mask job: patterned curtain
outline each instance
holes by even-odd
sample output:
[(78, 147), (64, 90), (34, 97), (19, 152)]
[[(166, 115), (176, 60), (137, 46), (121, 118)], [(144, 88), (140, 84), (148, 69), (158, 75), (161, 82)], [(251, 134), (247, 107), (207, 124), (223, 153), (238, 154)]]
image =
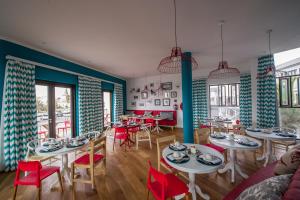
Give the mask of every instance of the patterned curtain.
[(263, 128), (270, 128), (276, 126), (276, 118), (277, 114), (276, 109), (277, 109), (276, 104), (276, 79), (274, 74), (268, 75), (266, 73), (269, 67), (273, 65), (274, 64), (274, 60), (273, 55), (269, 55), (267, 56), (263, 56), (259, 58), (258, 59), (258, 67), (257, 71), (258, 75), (257, 82), (257, 123), (258, 127)]
[(4, 163), (5, 171), (11, 171), (16, 169), (17, 165), (17, 161), (25, 159), (27, 148), (27, 143), (32, 140), (37, 138), (37, 114), (36, 107), (35, 84), (35, 66), (12, 60), (8, 60), (6, 67), (5, 75), (3, 99), (3, 108), (1, 124), (1, 135), (3, 135), (3, 142), (0, 146), (4, 146)]
[(206, 80), (193, 80), (192, 85), (192, 89), (193, 109), (193, 123), (194, 129), (197, 128), (199, 128), (199, 123), (204, 123), (207, 121), (205, 120), (208, 116), (207, 97), (207, 87)]
[(247, 74), (245, 74), (240, 76), (240, 118), (241, 122), (244, 126), (249, 127), (252, 125), (252, 105), (251, 86), (251, 75)]
[(97, 79), (93, 79), (88, 77), (80, 76), (78, 78), (79, 90), (78, 88), (79, 100), (79, 128), (80, 134), (86, 133), (92, 131), (98, 131), (102, 132), (103, 130), (103, 105), (102, 101), (103, 101), (101, 86), (101, 81)]
[(114, 120), (115, 122), (119, 121), (121, 115), (123, 115), (123, 89), (121, 85), (115, 84), (114, 87)]

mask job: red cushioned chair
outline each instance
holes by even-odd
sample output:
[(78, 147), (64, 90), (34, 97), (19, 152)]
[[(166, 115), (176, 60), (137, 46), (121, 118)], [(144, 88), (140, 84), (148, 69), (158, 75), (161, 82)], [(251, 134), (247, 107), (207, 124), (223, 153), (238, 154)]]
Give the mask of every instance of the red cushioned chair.
[[(126, 128), (124, 127), (115, 127), (115, 132), (113, 144), (113, 150), (114, 152), (115, 140), (118, 139), (120, 140), (120, 146), (124, 145), (125, 147), (125, 152), (126, 150), (126, 146), (130, 147), (129, 141), (128, 138), (129, 140), (129, 135)], [(122, 139), (123, 141), (121, 144)]]
[(154, 119), (152, 118), (146, 118), (144, 121), (145, 125), (146, 124), (152, 125), (150, 126), (150, 130), (151, 132), (152, 128), (156, 126), (156, 123)]
[[(42, 166), (40, 162), (38, 161), (28, 161), (30, 162), (23, 161), (19, 161), (14, 182), (14, 194), (13, 199), (15, 200), (16, 198), (17, 190), (19, 185), (29, 185), (36, 186), (38, 189), (38, 199), (41, 199), (41, 181), (53, 174), (57, 173), (61, 189), (63, 192), (62, 179), (61, 181), (60, 169), (59, 167), (49, 166)], [(29, 172), (28, 175), (23, 176), (25, 177), (20, 177), (20, 175), (21, 171), (25, 172)]]
[(149, 194), (150, 190), (156, 200), (165, 200), (165, 199), (174, 197), (178, 195), (185, 194), (185, 198), (189, 200), (188, 192), (189, 194), (188, 189), (189, 190), (186, 184), (173, 174), (172, 173), (162, 174), (164, 173), (158, 171), (154, 168), (152, 166), (150, 161), (148, 161), (149, 163), (150, 168), (148, 172), (148, 178), (147, 182), (148, 194), (147, 199), (149, 199)]
[[(94, 170), (95, 166), (101, 163), (103, 163), (104, 167), (104, 170), (106, 170), (106, 136), (104, 136), (91, 141), (90, 143), (90, 147), (88, 148), (87, 149), (85, 154), (74, 161), (71, 166), (71, 175), (73, 187), (73, 193), (75, 189), (75, 185), (77, 182), (91, 184), (93, 189), (95, 185), (94, 172)], [(90, 177), (87, 181), (87, 179), (80, 179), (80, 177), (75, 177), (75, 170), (76, 168), (89, 170), (90, 174)]]

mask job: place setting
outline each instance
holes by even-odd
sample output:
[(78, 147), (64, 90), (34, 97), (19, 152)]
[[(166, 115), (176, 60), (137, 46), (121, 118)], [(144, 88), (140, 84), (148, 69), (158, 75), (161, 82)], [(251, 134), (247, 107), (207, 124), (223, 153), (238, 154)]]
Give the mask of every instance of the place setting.
[(213, 155), (209, 153), (200, 153), (200, 154), (196, 156), (196, 159), (199, 163), (212, 166), (216, 166), (222, 164), (222, 159), (217, 156)]
[(187, 146), (183, 144), (179, 143), (181, 142), (176, 141), (176, 142), (170, 144), (169, 147), (171, 150), (176, 151), (183, 151), (187, 149)]
[(86, 143), (83, 141), (81, 141), (76, 138), (74, 139), (73, 139), (66, 143), (66, 148), (76, 148), (84, 145)]
[(185, 152), (180, 152), (176, 151), (172, 153), (170, 153), (165, 157), (171, 162), (177, 164), (182, 164), (187, 162), (191, 159), (190, 158)]
[(210, 134), (210, 137), (217, 139), (225, 139), (226, 137), (226, 133), (220, 132), (214, 132)]
[(290, 138), (296, 137), (296, 131), (292, 129), (280, 127), (274, 127), (273, 129), (272, 127), (272, 132), (276, 134), (277, 136), (286, 137), (292, 137)]
[(63, 148), (63, 144), (59, 141), (53, 138), (49, 139), (46, 142), (42, 143), (41, 148), (39, 151), (41, 152), (39, 153), (44, 153), (53, 152), (58, 150), (62, 148)]

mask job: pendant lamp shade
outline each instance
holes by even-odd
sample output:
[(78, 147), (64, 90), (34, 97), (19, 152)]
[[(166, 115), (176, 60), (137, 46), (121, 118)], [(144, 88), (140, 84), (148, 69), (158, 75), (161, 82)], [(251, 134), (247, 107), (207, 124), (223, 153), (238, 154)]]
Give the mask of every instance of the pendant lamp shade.
[(223, 60), (223, 27), (224, 21), (221, 21), (220, 23), (221, 29), (221, 33), (222, 51), (222, 60), (219, 64), (218, 68), (210, 72), (208, 78), (211, 81), (216, 81), (232, 79), (240, 77), (240, 71), (236, 68), (230, 67), (228, 66), (228, 62)]
[(190, 58), (184, 55), (182, 52), (181, 48), (177, 46), (177, 33), (176, 24), (177, 26), (176, 19), (176, 2), (177, 1), (173, 0), (175, 15), (174, 14), (175, 18), (175, 47), (172, 48), (171, 55), (166, 57), (161, 60), (159, 65), (157, 68), (158, 71), (162, 73), (166, 73), (171, 74), (181, 73), (182, 67), (182, 61), (190, 61), (192, 66), (192, 70), (198, 68), (198, 64), (194, 58), (192, 57)]

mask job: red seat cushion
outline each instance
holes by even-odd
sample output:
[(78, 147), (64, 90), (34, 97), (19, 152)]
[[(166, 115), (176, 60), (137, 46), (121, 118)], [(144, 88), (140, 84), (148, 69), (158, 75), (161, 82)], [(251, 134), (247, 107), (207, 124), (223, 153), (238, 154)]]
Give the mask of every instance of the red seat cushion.
[[(26, 176), (22, 178), (20, 178), (17, 182), (16, 180), (16, 184), (23, 185), (36, 185), (37, 179), (37, 172), (31, 172)], [(46, 178), (54, 173), (61, 171), (59, 167), (51, 166), (43, 166), (41, 170), (40, 168), (40, 180), (42, 180)]]
[(282, 199), (285, 200), (299, 200), (300, 198), (300, 166), (293, 176), (289, 185), (289, 186)]
[[(90, 155), (88, 154), (86, 154), (77, 159), (75, 161), (76, 164), (81, 164), (86, 165), (90, 164)], [(100, 161), (104, 158), (104, 155), (100, 154), (94, 154), (94, 163), (96, 163)]]
[[(165, 197), (167, 198), (176, 196), (182, 194), (188, 193), (188, 188), (186, 184), (173, 174), (169, 173), (170, 174), (166, 174), (165, 177), (167, 181), (167, 187), (165, 193)], [(156, 181), (149, 183), (149, 185), (150, 189), (155, 197), (157, 198), (155, 199), (161, 199), (161, 197), (162, 187), (160, 183)]]
[(221, 153), (222, 153), (226, 150), (225, 149), (219, 146), (212, 144), (203, 144), (206, 146), (214, 149)]
[(160, 161), (165, 164), (168, 168), (173, 169), (175, 169), (167, 163), (164, 158), (161, 158)]

